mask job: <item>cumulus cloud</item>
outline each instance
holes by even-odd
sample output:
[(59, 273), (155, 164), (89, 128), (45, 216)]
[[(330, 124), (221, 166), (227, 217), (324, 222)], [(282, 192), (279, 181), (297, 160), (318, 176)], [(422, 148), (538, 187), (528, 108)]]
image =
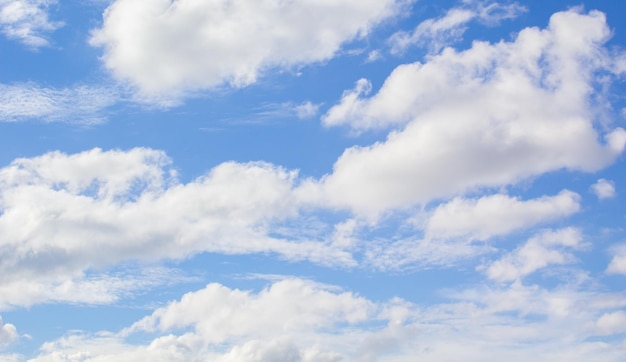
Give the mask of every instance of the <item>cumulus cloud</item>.
[(368, 80), (359, 80), (354, 90), (345, 92), (341, 101), (322, 118), (326, 126), (346, 125), (358, 132), (374, 129), (395, 128), (384, 141), (365, 147), (348, 148), (334, 165), (333, 172), (322, 181), (329, 204), (346, 207), (363, 214), (376, 214), (389, 208), (404, 207), (480, 189), (513, 184), (523, 179), (563, 168), (585, 171), (595, 171), (613, 162), (623, 151), (626, 140), (626, 131), (619, 127), (601, 134), (595, 127), (590, 97), (599, 95), (594, 94), (593, 73), (610, 67), (611, 60), (601, 46), (611, 35), (603, 14), (594, 10), (588, 14), (569, 11), (552, 15), (548, 29), (529, 28), (522, 30), (513, 41), (494, 44), (476, 41), (470, 49), (459, 52), (449, 48), (425, 62), (401, 65), (392, 72), (376, 95), (365, 97), (372, 87)]
[(120, 93), (113, 89), (102, 87), (79, 86), (68, 88), (58, 88), (42, 87), (33, 83), (11, 84), (13, 85), (0, 84), (0, 122), (13, 122), (29, 120), (40, 120), (46, 122), (64, 122), (84, 124), (102, 123), (105, 119), (101, 112), (120, 100)]
[(619, 333), (626, 332), (626, 313), (623, 311), (615, 311), (617, 312), (607, 313), (602, 315), (597, 321), (597, 327), (602, 334), (614, 334)]
[[(307, 260), (319, 264), (352, 267), (358, 265), (355, 253), (363, 252), (363, 265), (384, 269), (396, 269), (411, 265), (443, 265), (489, 251), (489, 247), (471, 243), (569, 216), (579, 210), (579, 195), (566, 190), (556, 195), (527, 200), (501, 195), (493, 195), (475, 199), (456, 198), (435, 208), (429, 215), (423, 228), (425, 239), (416, 238), (422, 226), (412, 229), (409, 237), (380, 241), (369, 238), (360, 239), (362, 231), (388, 225), (365, 222), (361, 218), (318, 219), (315, 213), (327, 211), (310, 187), (312, 180), (299, 178), (296, 172), (265, 163), (222, 163), (203, 176), (184, 184), (180, 183), (168, 157), (161, 151), (138, 148), (127, 151), (95, 149), (71, 155), (55, 152), (32, 158), (18, 159), (0, 170), (0, 251), (14, 257), (0, 261), (0, 306), (27, 305), (49, 301), (69, 301), (89, 303), (111, 303), (136, 289), (149, 288), (166, 280), (149, 271), (125, 278), (103, 272), (94, 273), (90, 270), (108, 267), (124, 261), (156, 262), (165, 259), (180, 259), (204, 252), (231, 254), (272, 253), (288, 260)], [(29, 288), (16, 288), (27, 279)]]
[[(432, 361), (467, 360), (528, 360), (551, 361), (556, 360), (583, 361), (600, 358), (604, 361), (619, 361), (624, 354), (619, 343), (589, 341), (594, 336), (619, 333), (619, 327), (613, 328), (622, 316), (614, 311), (626, 305), (626, 296), (582, 292), (572, 288), (557, 288), (553, 290), (518, 284), (502, 287), (481, 286), (446, 295), (446, 302), (425, 307), (412, 304), (397, 298), (382, 302), (375, 302), (338, 288), (296, 278), (287, 278), (256, 292), (234, 289), (218, 284), (210, 284), (162, 307), (119, 333), (101, 332), (95, 335), (71, 335), (43, 344), (35, 361), (78, 359), (89, 361), (111, 361), (145, 359), (157, 361), (192, 361), (209, 359), (213, 361), (341, 361), (413, 361), (417, 358)], [(126, 340), (138, 335), (155, 337), (146, 344), (132, 344)]]
[[(47, 284), (50, 290), (64, 287), (66, 282), (80, 278), (85, 270), (113, 265), (125, 260), (153, 261), (183, 258), (201, 252), (218, 252), (228, 254), (255, 253), (275, 253), (289, 260), (310, 260), (320, 264), (351, 265), (355, 263), (350, 254), (322, 240), (311, 239), (299, 233), (278, 236), (272, 225), (298, 215), (297, 174), (266, 163), (241, 164), (230, 162), (219, 165), (203, 176), (186, 184), (179, 183), (166, 155), (162, 152), (149, 149), (138, 148), (127, 151), (104, 151), (96, 149), (72, 155), (55, 152), (28, 159), (18, 159), (0, 171), (0, 252), (13, 258), (0, 260), (0, 285), (7, 291), (25, 279), (40, 293)], [(14, 293), (0, 293), (0, 304), (29, 304), (19, 298), (30, 295), (28, 290), (19, 287)]]
[(614, 182), (607, 180), (603, 179), (599, 179), (598, 181), (591, 186), (591, 190), (600, 200), (604, 199), (613, 198), (615, 195), (615, 189)]
[(106, 66), (118, 79), (136, 86), (145, 97), (175, 96), (190, 91), (209, 88), (225, 84), (239, 87), (251, 84), (266, 70), (277, 67), (290, 68), (327, 60), (333, 57), (344, 43), (367, 36), (374, 26), (398, 14), (411, 0), (360, 0), (279, 2), (267, 0), (247, 2), (184, 0), (172, 2), (168, 0), (148, 1), (116, 0), (105, 12), (102, 28), (94, 30), (91, 43), (104, 48), (103, 60)]
[(400, 53), (406, 50), (409, 46), (413, 45), (428, 46), (429, 50), (433, 53), (437, 52), (447, 45), (461, 38), (466, 29), (466, 25), (471, 21), (476, 20), (488, 24), (496, 24), (503, 20), (515, 18), (521, 13), (526, 11), (526, 8), (517, 3), (505, 4), (501, 4), (497, 2), (489, 3), (482, 1), (465, 1), (463, 6), (449, 9), (444, 16), (433, 19), (428, 19), (420, 23), (411, 33), (403, 31), (393, 34), (388, 41), (391, 47), (391, 53)]
[(568, 228), (554, 231), (545, 231), (529, 239), (525, 244), (498, 260), (491, 263), (486, 270), (486, 274), (490, 279), (503, 282), (518, 280), (538, 270), (553, 264), (560, 265), (574, 262), (576, 258), (566, 250), (569, 249), (578, 250), (582, 245), (582, 237), (579, 229)]
[(546, 196), (536, 199), (523, 201), (516, 198), (501, 194), (486, 196), (476, 199), (467, 199), (458, 197), (447, 203), (441, 205), (436, 208), (425, 225), (426, 237), (433, 238), (466, 237), (470, 239), (485, 240), (495, 235), (504, 235), (516, 230), (532, 226), (568, 216), (580, 210), (580, 199), (579, 195), (566, 189), (555, 196)]
[(53, 31), (64, 25), (60, 22), (51, 21), (48, 16), (48, 8), (58, 2), (55, 0), (0, 0), (0, 30), (7, 38), (18, 41), (31, 48), (37, 48), (49, 45), (49, 40), (46, 38), (46, 34)]
[(19, 337), (16, 329), (15, 326), (9, 323), (3, 323), (2, 317), (0, 315), (0, 346), (8, 344), (14, 341)]
[(606, 271), (610, 274), (622, 274), (626, 275), (626, 245), (617, 245), (612, 248), (613, 257)]

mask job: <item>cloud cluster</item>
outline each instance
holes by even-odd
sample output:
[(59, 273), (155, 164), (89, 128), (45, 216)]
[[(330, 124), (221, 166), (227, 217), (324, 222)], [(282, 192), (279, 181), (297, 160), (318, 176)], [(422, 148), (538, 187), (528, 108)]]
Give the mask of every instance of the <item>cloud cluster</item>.
[(7, 38), (18, 41), (31, 48), (37, 48), (49, 45), (46, 34), (57, 29), (63, 25), (61, 22), (56, 22), (49, 19), (47, 9), (52, 5), (56, 4), (57, 0), (0, 0), (0, 30)]
[[(611, 163), (624, 150), (626, 131), (620, 128), (598, 131), (589, 99), (594, 97), (593, 72), (612, 68), (603, 46), (609, 34), (604, 16), (596, 11), (586, 14), (570, 11), (553, 15), (548, 29), (526, 28), (513, 41), (494, 44), (476, 43), (463, 53), (449, 49), (423, 63), (403, 65), (394, 70), (377, 94), (366, 99), (362, 95), (372, 90), (368, 81), (361, 81), (323, 118), (326, 125), (345, 124), (356, 130), (393, 129), (385, 141), (346, 150), (329, 173), (319, 179), (301, 178), (296, 171), (265, 163), (224, 162), (188, 184), (179, 182), (167, 156), (162, 151), (140, 148), (124, 151), (95, 149), (72, 155), (54, 152), (30, 159), (18, 159), (0, 170), (0, 253), (13, 256), (0, 262), (0, 305), (28, 305), (52, 300), (100, 303), (114, 301), (132, 288), (150, 287), (142, 275), (123, 284), (115, 275), (93, 273), (124, 261), (154, 262), (185, 258), (203, 252), (230, 254), (270, 253), (291, 261), (305, 260), (324, 265), (373, 267), (380, 270), (401, 269), (407, 266), (449, 265), (454, 262), (496, 249), (488, 240), (565, 218), (581, 210), (581, 196), (569, 190), (528, 200), (508, 195), (502, 187), (561, 168), (593, 172)], [(573, 260), (565, 249), (579, 247), (533, 240), (502, 259), (486, 265), (493, 280), (515, 281), (549, 264), (561, 264)], [(384, 227), (387, 221), (422, 208), (421, 221), (401, 219), (405, 235), (392, 235), (382, 240), (370, 236), (359, 239), (359, 232)], [(144, 21), (162, 21), (170, 16), (190, 16), (192, 1), (173, 2), (165, 17), (150, 13)], [(158, 5), (118, 1), (109, 8), (106, 19), (122, 16), (118, 8)], [(286, 108), (307, 117), (317, 112), (317, 105), (306, 103)], [(380, 3), (359, 5), (371, 10), (398, 6)], [(621, 271), (620, 255), (616, 255), (608, 271)], [(32, 289), (9, 292), (26, 279)], [(199, 17), (209, 16), (203, 4), (197, 4)], [(336, 212), (342, 216), (315, 219), (320, 214)], [(527, 255), (541, 255), (534, 265)], [(236, 5), (222, 11), (238, 11)], [(489, 193), (498, 186), (499, 194)], [(481, 196), (468, 196), (478, 190)]]
[[(397, 298), (383, 302), (375, 302), (349, 292), (297, 278), (286, 278), (256, 292), (232, 289), (220, 284), (210, 284), (198, 291), (191, 292), (161, 308), (118, 333), (102, 332), (96, 335), (71, 335), (43, 345), (35, 362), (78, 359), (85, 361), (112, 361), (144, 359), (159, 361), (379, 361), (413, 361), (417, 358), (433, 361), (466, 360), (470, 361), (491, 360), (585, 361), (590, 360), (619, 361), (624, 351), (619, 342), (594, 342), (589, 340), (597, 336), (618, 335), (624, 331), (619, 322), (624, 320), (625, 295), (586, 293), (571, 287), (551, 290), (518, 284), (500, 288), (483, 286), (451, 294), (448, 302), (427, 307), (420, 307)], [(153, 337), (147, 344), (133, 344), (125, 340), (135, 336)]]
[(148, 97), (175, 96), (185, 92), (223, 85), (244, 86), (255, 82), (262, 72), (273, 67), (290, 68), (327, 60), (334, 56), (346, 42), (366, 36), (374, 26), (398, 14), (411, 0), (394, 0), (284, 1), (262, 0), (253, 3), (221, 0), (212, 1), (190, 0), (171, 1), (167, 0), (149, 1), (116, 0), (105, 12), (102, 28), (94, 30), (91, 43), (104, 48), (103, 60), (106, 66), (117, 78), (138, 88), (143, 95)]
[[(334, 220), (315, 220), (315, 211), (328, 211), (310, 190), (311, 179), (299, 179), (297, 173), (264, 163), (222, 163), (203, 176), (184, 184), (179, 182), (167, 156), (163, 152), (144, 148), (137, 148), (127, 151), (95, 149), (72, 155), (55, 152), (32, 158), (17, 159), (0, 171), (0, 251), (13, 258), (0, 260), (0, 306), (33, 304), (48, 301), (112, 302), (128, 291), (148, 287), (162, 279), (151, 274), (123, 279), (105, 274), (93, 275), (88, 271), (131, 260), (154, 262), (164, 259), (180, 259), (204, 252), (231, 254), (272, 253), (289, 260), (305, 260), (324, 265), (356, 266), (355, 252), (363, 248), (379, 268), (398, 267), (419, 261), (426, 264), (455, 259), (450, 250), (450, 239), (467, 247), (474, 241), (487, 239), (569, 216), (579, 210), (579, 195), (570, 191), (563, 191), (557, 195), (524, 200), (503, 195), (486, 196), (479, 199), (454, 199), (435, 208), (429, 215), (424, 226), (425, 240), (417, 241), (412, 238), (400, 242), (379, 244), (365, 240), (365, 244), (357, 245), (351, 241), (366, 224), (349, 219), (333, 226)], [(29, 288), (15, 288), (27, 279)], [(311, 218), (317, 225), (307, 230)], [(473, 251), (460, 256), (471, 256)]]
[(0, 170), (0, 249), (3, 255), (13, 255), (10, 259), (0, 259), (0, 285), (7, 290), (26, 279), (34, 289), (32, 300), (23, 297), (32, 294), (25, 291), (0, 294), (0, 304), (30, 304), (41, 299), (37, 292), (46, 292), (37, 282), (50, 283), (60, 288), (90, 268), (109, 266), (124, 260), (156, 261), (165, 258), (182, 258), (203, 251), (231, 254), (238, 253), (273, 252), (293, 261), (307, 259), (324, 264), (353, 263), (349, 254), (325, 244), (294, 235), (286, 239), (270, 236), (272, 222), (296, 215), (298, 202), (294, 191), (296, 174), (268, 164), (260, 163), (241, 164), (227, 163), (218, 166), (205, 176), (186, 184), (178, 183), (175, 173), (169, 166), (169, 160), (162, 152), (138, 148), (126, 152), (93, 150), (71, 155), (56, 152), (30, 159), (17, 159), (11, 165)]
[(547, 29), (527, 28), (521, 31), (513, 41), (495, 43), (475, 42), (470, 49), (459, 52), (449, 48), (425, 62), (402, 65), (395, 69), (374, 96), (366, 97), (372, 87), (368, 80), (360, 80), (354, 90), (345, 92), (340, 103), (331, 108), (322, 120), (326, 126), (346, 125), (358, 132), (374, 129), (392, 129), (386, 140), (366, 147), (354, 147), (347, 149), (334, 165), (333, 173), (323, 180), (328, 203), (349, 208), (362, 214), (375, 214), (390, 208), (403, 207), (473, 191), (515, 184), (523, 179), (560, 169), (595, 171), (611, 163), (623, 152), (626, 141), (626, 131), (621, 128), (598, 131), (592, 99), (600, 95), (595, 92), (594, 76), (596, 72), (614, 69), (612, 59), (602, 47), (611, 34), (603, 14), (594, 10), (588, 14), (570, 11), (554, 14)]

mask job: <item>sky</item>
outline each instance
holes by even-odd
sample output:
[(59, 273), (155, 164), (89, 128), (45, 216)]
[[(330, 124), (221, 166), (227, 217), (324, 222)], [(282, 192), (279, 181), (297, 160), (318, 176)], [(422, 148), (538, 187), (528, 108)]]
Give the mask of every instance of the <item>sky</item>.
[(0, 0), (0, 361), (529, 361), (624, 361), (626, 357), (626, 101), (626, 3), (612, 0), (553, 1), (427, 0)]

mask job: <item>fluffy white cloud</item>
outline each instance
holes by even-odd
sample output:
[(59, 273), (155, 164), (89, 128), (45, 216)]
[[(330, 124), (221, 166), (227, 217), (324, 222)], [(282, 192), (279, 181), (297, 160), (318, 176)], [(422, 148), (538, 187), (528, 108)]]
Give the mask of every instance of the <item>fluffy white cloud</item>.
[(477, 20), (489, 24), (496, 24), (502, 20), (514, 18), (527, 9), (517, 3), (507, 4), (501, 4), (497, 2), (486, 4), (481, 1), (465, 1), (464, 6), (453, 8), (447, 11), (445, 15), (439, 18), (433, 19), (428, 19), (422, 22), (410, 33), (403, 31), (393, 34), (389, 41), (392, 53), (398, 53), (402, 52), (412, 45), (428, 46), (431, 52), (436, 52), (440, 50), (445, 46), (459, 39), (466, 30), (466, 24), (473, 20)]
[(611, 198), (615, 196), (615, 189), (614, 182), (607, 180), (603, 179), (599, 179), (596, 183), (594, 183), (591, 187), (592, 192), (600, 199), (604, 199)]
[(567, 190), (565, 190), (555, 196), (546, 196), (536, 199), (524, 201), (501, 194), (486, 196), (476, 199), (467, 199), (458, 197), (447, 203), (438, 206), (427, 221), (425, 226), (426, 238), (446, 238), (463, 236), (472, 239), (485, 240), (495, 235), (504, 235), (516, 230), (547, 222), (573, 214), (580, 209), (580, 195)]
[(612, 248), (613, 257), (606, 271), (611, 274), (622, 274), (626, 275), (626, 245), (619, 245)]
[(92, 44), (104, 48), (103, 59), (107, 68), (118, 78), (135, 86), (146, 96), (173, 96), (189, 91), (217, 86), (227, 83), (234, 86), (244, 86), (254, 82), (262, 71), (275, 67), (293, 67), (326, 60), (334, 56), (344, 43), (367, 35), (375, 25), (398, 14), (411, 0), (349, 0), (327, 1), (322, 0), (288, 1), (261, 0), (253, 2), (214, 0), (145, 1), (117, 0), (111, 4), (104, 14), (103, 27), (93, 32)]
[(562, 168), (586, 171), (595, 171), (611, 163), (623, 151), (626, 140), (626, 131), (619, 127), (601, 134), (595, 127), (594, 108), (590, 106), (590, 97), (599, 95), (594, 93), (593, 73), (612, 67), (612, 60), (601, 46), (611, 35), (603, 14), (596, 11), (585, 14), (569, 11), (552, 15), (548, 29), (529, 28), (522, 30), (513, 41), (494, 44), (475, 42), (470, 49), (460, 52), (448, 48), (427, 62), (402, 65), (396, 68), (373, 97), (363, 98), (372, 89), (368, 80), (360, 80), (354, 91), (347, 91), (339, 104), (330, 109), (323, 119), (325, 126), (348, 125), (356, 131), (380, 128), (396, 127), (385, 140), (366, 147), (354, 147), (346, 150), (335, 164), (333, 172), (322, 181), (327, 203), (352, 209), (363, 214), (375, 214), (390, 208), (405, 207), (478, 189), (512, 184), (526, 178)]
[(540, 269), (552, 264), (562, 264), (571, 263), (576, 260), (572, 254), (566, 251), (566, 249), (577, 249), (581, 247), (582, 236), (579, 229), (569, 228), (553, 231), (545, 231), (529, 239), (526, 243), (515, 250), (489, 265), (486, 270), (487, 275), (490, 279), (498, 281), (511, 281), (518, 280)]
[[(256, 293), (229, 288), (218, 284), (210, 284), (204, 289), (186, 294), (178, 301), (172, 302), (119, 333), (102, 332), (96, 335), (71, 335), (43, 345), (40, 350), (41, 355), (32, 361), (46, 361), (79, 359), (86, 361), (129, 361), (148, 358), (155, 361), (285, 361), (413, 361), (417, 358), (432, 361), (466, 360), (471, 361), (498, 360), (526, 361), (530, 359), (541, 361), (565, 360), (580, 361), (599, 359), (606, 361), (620, 361), (624, 348), (617, 343), (588, 341), (593, 337), (620, 332), (612, 323), (621, 317), (620, 312), (609, 312), (626, 306), (626, 296), (581, 292), (572, 287), (549, 290), (534, 286), (524, 286), (518, 283), (501, 288), (483, 286), (450, 294), (448, 302), (425, 307), (414, 305), (399, 299), (376, 303), (348, 292), (302, 279), (289, 278), (278, 282)], [(146, 337), (155, 332), (156, 337), (147, 344), (130, 344), (124, 339), (139, 334)]]
[(59, 89), (44, 87), (31, 83), (8, 85), (0, 83), (0, 121), (11, 122), (36, 119), (51, 122), (57, 121), (86, 124), (99, 123), (105, 121), (101, 111), (117, 102), (120, 98), (120, 94), (115, 89), (84, 86)]
[(619, 333), (626, 332), (626, 313), (623, 311), (618, 311), (604, 314), (598, 319), (597, 323), (597, 327), (602, 334), (614, 334)]
[(354, 324), (368, 320), (374, 309), (374, 305), (365, 299), (346, 292), (337, 294), (326, 286), (299, 279), (288, 279), (278, 282), (254, 296), (247, 292), (230, 289), (218, 284), (210, 284), (205, 289), (187, 294), (179, 301), (157, 310), (150, 316), (141, 320), (122, 333), (165, 331), (193, 327), (194, 332), (208, 343), (218, 344), (231, 339), (251, 335), (261, 330), (269, 337), (311, 330), (322, 330), (340, 323)]
[(2, 317), (0, 315), (0, 346), (8, 344), (16, 340), (19, 336), (15, 327), (15, 326), (9, 323), (3, 323)]
[(62, 26), (62, 22), (55, 22), (49, 20), (47, 11), (50, 6), (56, 4), (57, 0), (0, 0), (0, 30), (7, 38), (16, 40), (32, 48), (36, 48), (48, 45), (49, 43), (45, 35), (50, 32)]
[[(73, 292), (72, 285), (80, 285), (83, 272), (92, 268), (104, 267), (126, 260), (152, 261), (182, 258), (201, 252), (240, 253), (275, 253), (289, 260), (310, 260), (318, 263), (351, 265), (355, 263), (350, 254), (326, 242), (313, 239), (298, 233), (280, 236), (271, 236), (273, 224), (297, 215), (299, 202), (296, 190), (296, 173), (263, 163), (238, 164), (231, 162), (219, 165), (203, 176), (186, 184), (179, 184), (167, 158), (162, 152), (138, 148), (128, 151), (103, 151), (96, 149), (72, 155), (53, 152), (36, 158), (15, 160), (10, 166), (0, 169), (0, 253), (13, 257), (0, 259), (0, 288), (8, 293), (0, 293), (0, 304), (28, 305), (51, 296), (52, 300), (66, 300), (76, 294), (82, 302), (89, 294)], [(108, 285), (117, 288), (114, 280), (104, 276), (103, 283), (85, 283), (98, 290)], [(107, 300), (109, 293), (93, 293), (91, 298)], [(13, 288), (26, 279), (30, 288)], [(66, 291), (55, 298), (55, 290)]]

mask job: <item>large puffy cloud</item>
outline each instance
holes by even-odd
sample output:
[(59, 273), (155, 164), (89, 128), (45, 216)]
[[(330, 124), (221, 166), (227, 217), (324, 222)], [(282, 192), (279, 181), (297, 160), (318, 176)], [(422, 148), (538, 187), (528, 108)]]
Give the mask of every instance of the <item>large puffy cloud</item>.
[(56, 4), (57, 0), (0, 0), (0, 30), (7, 38), (16, 40), (32, 48), (38, 48), (50, 44), (45, 34), (60, 27), (62, 23), (49, 20), (47, 9), (52, 5)]
[(596, 129), (596, 114), (590, 98), (600, 95), (594, 92), (593, 74), (604, 69), (613, 69), (611, 59), (602, 45), (610, 35), (603, 13), (595, 11), (585, 14), (569, 11), (552, 15), (548, 29), (527, 28), (520, 32), (514, 41), (494, 44), (475, 42), (470, 49), (460, 52), (447, 49), (427, 62), (402, 65), (394, 70), (377, 94), (369, 98), (362, 97), (372, 89), (368, 81), (360, 80), (355, 90), (346, 92), (341, 102), (329, 110), (323, 120), (326, 125), (348, 125), (358, 131), (379, 128), (397, 127), (385, 140), (367, 147), (354, 147), (345, 151), (335, 164), (333, 172), (323, 180), (323, 192), (327, 194), (329, 203), (350, 208), (360, 213), (374, 214), (392, 207), (404, 207), (485, 187), (495, 187), (515, 183), (525, 178), (564, 168), (585, 171), (595, 171), (609, 164), (623, 151), (626, 140), (626, 132), (621, 127), (602, 133)]
[(172, 95), (186, 91), (206, 88), (228, 83), (239, 87), (253, 83), (263, 70), (274, 67), (292, 67), (326, 60), (334, 56), (344, 43), (368, 34), (373, 26), (397, 14), (410, 0), (350, 0), (328, 1), (319, 0), (285, 1), (262, 0), (253, 2), (218, 0), (169, 0), (147, 1), (117, 0), (105, 11), (103, 27), (93, 32), (92, 44), (104, 47), (103, 59), (107, 68), (117, 77), (139, 88), (147, 96)]
[[(179, 183), (167, 157), (161, 151), (139, 148), (128, 151), (104, 151), (97, 149), (72, 155), (55, 152), (31, 159), (18, 159), (0, 171), (0, 253), (12, 258), (0, 258), (0, 288), (15, 292), (0, 293), (0, 305), (15, 304), (26, 305), (43, 300), (55, 290), (65, 291), (67, 296), (75, 295), (73, 286), (80, 285), (85, 271), (131, 260), (153, 261), (182, 258), (201, 252), (218, 252), (228, 254), (251, 253), (276, 253), (289, 260), (310, 260), (323, 264), (354, 265), (350, 254), (325, 242), (311, 239), (295, 231), (289, 235), (277, 236), (273, 224), (297, 215), (299, 203), (296, 190), (296, 174), (265, 163), (240, 164), (231, 162), (219, 165), (203, 176), (186, 184)], [(98, 290), (107, 285), (124, 289), (116, 280), (104, 275), (86, 284)], [(28, 279), (30, 288), (13, 288)], [(72, 299), (61, 295), (60, 300)], [(76, 293), (80, 296), (89, 297), (84, 293)]]
[[(551, 290), (517, 283), (504, 287), (482, 286), (448, 294), (448, 302), (422, 307), (396, 298), (385, 302), (374, 302), (349, 292), (301, 279), (287, 278), (257, 292), (244, 291), (217, 284), (210, 284), (198, 291), (189, 293), (161, 308), (119, 333), (103, 332), (93, 335), (70, 335), (43, 345), (35, 361), (71, 360), (98, 361), (129, 361), (148, 358), (157, 361), (341, 361), (413, 361), (417, 358), (432, 361), (466, 360), (471, 361), (498, 360), (524, 361), (530, 359), (542, 361), (564, 360), (583, 361), (598, 359), (605, 361), (620, 361), (624, 351), (620, 343), (601, 339), (605, 336), (616, 336), (624, 330), (616, 324), (622, 319), (626, 299), (623, 294), (586, 293), (571, 286)], [(153, 333), (157, 334), (148, 344), (132, 344), (125, 339), (141, 335), (143, 340)]]

